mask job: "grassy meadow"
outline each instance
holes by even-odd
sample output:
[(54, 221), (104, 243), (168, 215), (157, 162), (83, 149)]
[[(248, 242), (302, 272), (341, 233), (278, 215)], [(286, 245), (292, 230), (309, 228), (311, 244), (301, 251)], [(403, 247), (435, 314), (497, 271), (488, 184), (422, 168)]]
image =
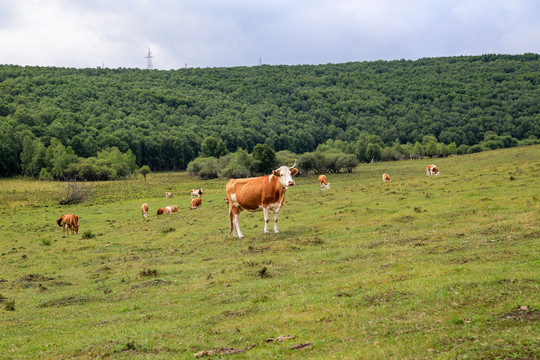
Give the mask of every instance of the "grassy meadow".
[[(95, 194), (91, 201), (73, 206), (58, 205), (64, 184), (23, 179), (0, 179), (0, 359), (68, 359), (103, 358), (126, 359), (172, 359), (201, 357), (247, 359), (539, 359), (540, 351), (540, 146), (528, 146), (455, 157), (359, 165), (352, 174), (327, 174), (332, 189), (321, 192), (316, 175), (295, 177), (296, 185), (289, 189), (279, 219), (280, 234), (263, 234), (263, 213), (241, 213), (240, 224), (246, 239), (232, 238), (228, 233), (228, 208), (224, 201), (226, 180), (200, 181), (183, 172), (154, 174), (131, 180), (88, 184)], [(55, 220), (67, 212), (80, 215), (80, 235), (63, 235)], [(202, 209), (189, 210), (189, 189), (204, 187)], [(157, 207), (178, 204), (180, 213), (156, 217)], [(434, 162), (442, 175), (426, 177), (425, 166)], [(151, 206), (148, 219), (141, 218), (140, 206), (145, 201)], [(390, 174), (391, 183), (382, 183), (382, 172)], [(165, 200), (165, 191), (171, 191), (177, 196)]]

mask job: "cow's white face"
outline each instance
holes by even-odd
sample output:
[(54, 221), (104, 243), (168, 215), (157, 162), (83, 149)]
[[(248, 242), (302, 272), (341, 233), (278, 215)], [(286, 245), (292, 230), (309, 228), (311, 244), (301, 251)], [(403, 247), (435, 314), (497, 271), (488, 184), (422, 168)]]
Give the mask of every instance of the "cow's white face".
[(296, 184), (292, 178), (292, 176), (296, 175), (298, 171), (296, 168), (290, 168), (286, 166), (282, 166), (276, 170), (273, 171), (273, 175), (279, 178), (281, 184), (283, 188), (288, 189), (289, 186), (292, 186)]

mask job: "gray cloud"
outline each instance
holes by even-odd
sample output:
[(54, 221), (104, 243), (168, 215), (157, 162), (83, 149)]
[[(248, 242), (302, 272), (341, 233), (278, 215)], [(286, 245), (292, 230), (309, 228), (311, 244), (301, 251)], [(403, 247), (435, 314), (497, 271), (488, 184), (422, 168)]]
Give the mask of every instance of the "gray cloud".
[(147, 47), (152, 50), (155, 69), (175, 69), (187, 64), (192, 67), (250, 66), (258, 63), (260, 57), (265, 64), (314, 64), (372, 60), (413, 59), (425, 57), (506, 53), (540, 52), (540, 2), (533, 0), (445, 0), (441, 1), (421, 0), (406, 1), (392, 0), (314, 0), (310, 1), (218, 0), (183, 1), (163, 0), (107, 1), (59, 0), (19, 0), (15, 2), (0, 1), (0, 40), (2, 44), (0, 63), (9, 64), (74, 67), (145, 67)]

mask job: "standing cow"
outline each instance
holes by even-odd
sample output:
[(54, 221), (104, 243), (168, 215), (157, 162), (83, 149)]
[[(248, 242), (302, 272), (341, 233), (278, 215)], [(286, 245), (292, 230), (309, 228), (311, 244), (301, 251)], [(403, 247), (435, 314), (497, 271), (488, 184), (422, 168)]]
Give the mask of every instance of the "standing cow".
[(66, 214), (68, 215), (63, 215), (56, 221), (58, 225), (62, 227), (63, 229), (63, 234), (67, 233), (69, 236), (69, 230), (71, 230), (71, 234), (78, 234), (79, 224), (78, 219), (79, 221), (79, 216), (72, 214)]
[(327, 180), (326, 176), (324, 175), (320, 175), (318, 179), (319, 183), (321, 187), (321, 190), (326, 190), (330, 189), (330, 184)]
[(143, 203), (141, 207), (142, 216), (145, 218), (148, 217), (148, 211), (149, 207), (147, 203)]
[(239, 225), (239, 213), (244, 210), (253, 211), (251, 212), (263, 210), (265, 220), (264, 233), (268, 233), (269, 213), (271, 209), (274, 213), (274, 233), (279, 233), (277, 224), (279, 211), (284, 203), (285, 193), (287, 189), (295, 184), (292, 176), (296, 175), (298, 171), (295, 167), (296, 161), (292, 167), (282, 166), (269, 175), (251, 178), (239, 179), (231, 179), (226, 186), (227, 201), (229, 205), (229, 222), (231, 235), (244, 238)]
[(391, 181), (389, 175), (385, 173), (382, 176), (383, 182), (389, 182)]
[(192, 200), (195, 196), (202, 198), (203, 191), (202, 187), (201, 189), (192, 189), (190, 192), (190, 196)]
[(426, 169), (427, 175), (428, 176), (434, 175), (438, 175), (440, 174), (437, 167), (434, 165), (428, 165)]

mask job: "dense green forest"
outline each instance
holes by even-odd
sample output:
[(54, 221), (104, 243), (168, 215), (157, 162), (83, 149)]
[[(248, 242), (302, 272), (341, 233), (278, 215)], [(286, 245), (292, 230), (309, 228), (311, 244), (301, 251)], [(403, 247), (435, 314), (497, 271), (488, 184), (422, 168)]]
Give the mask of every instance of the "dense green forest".
[[(313, 152), (322, 144), (356, 156), (361, 162), (385, 157), (382, 151), (372, 156), (356, 149), (374, 142), (383, 149), (424, 143), (424, 152), (428, 143), (447, 144), (464, 151), (474, 146), (488, 148), (513, 146), (518, 141), (534, 141), (540, 134), (540, 54), (492, 55), (420, 59), (416, 61), (384, 61), (318, 65), (185, 69), (166, 71), (155, 70), (90, 68), (84, 69), (0, 65), (0, 175), (26, 174), (58, 177), (82, 170), (82, 166), (102, 168), (111, 179), (148, 164), (152, 170), (184, 169), (202, 153), (201, 145), (209, 137), (217, 140), (223, 154), (243, 149), (251, 153), (257, 144), (265, 144), (275, 151), (288, 150), (297, 154)], [(105, 166), (112, 157), (123, 163), (115, 169)], [(75, 162), (79, 165), (65, 173), (68, 165)]]

